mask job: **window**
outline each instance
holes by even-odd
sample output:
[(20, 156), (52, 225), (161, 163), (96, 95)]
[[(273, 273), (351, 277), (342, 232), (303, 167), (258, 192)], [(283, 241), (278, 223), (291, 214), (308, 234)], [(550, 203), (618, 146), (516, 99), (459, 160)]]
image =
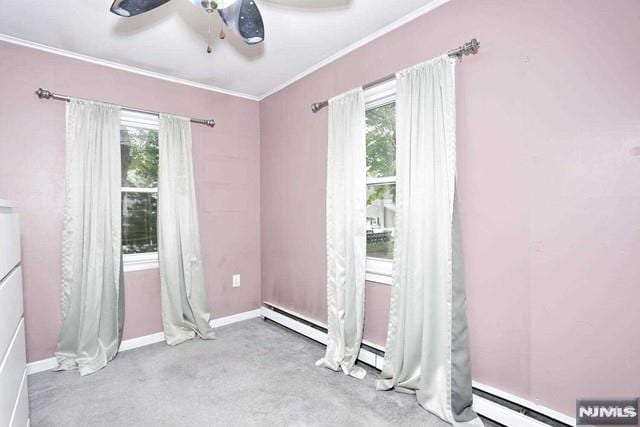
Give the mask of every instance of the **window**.
[(390, 284), (394, 245), (395, 201), (396, 193), (396, 146), (395, 123), (395, 80), (367, 90), (365, 94), (366, 102), (366, 121), (367, 197), (366, 221), (367, 227), (367, 280)]
[(157, 242), (157, 231), (158, 163), (159, 159), (158, 150), (158, 118), (152, 115), (122, 111), (121, 116), (121, 158), (122, 188), (121, 192), (122, 210), (122, 248), (125, 272), (158, 267)]

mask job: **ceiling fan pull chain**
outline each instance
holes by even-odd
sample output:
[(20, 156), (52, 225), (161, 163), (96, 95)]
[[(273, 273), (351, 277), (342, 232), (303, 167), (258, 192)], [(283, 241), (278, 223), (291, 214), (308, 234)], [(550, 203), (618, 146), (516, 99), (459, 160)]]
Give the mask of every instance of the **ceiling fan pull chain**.
[(212, 53), (212, 46), (211, 48), (212, 40), (211, 34), (212, 30), (212, 19), (210, 19), (208, 24), (207, 43), (207, 53)]

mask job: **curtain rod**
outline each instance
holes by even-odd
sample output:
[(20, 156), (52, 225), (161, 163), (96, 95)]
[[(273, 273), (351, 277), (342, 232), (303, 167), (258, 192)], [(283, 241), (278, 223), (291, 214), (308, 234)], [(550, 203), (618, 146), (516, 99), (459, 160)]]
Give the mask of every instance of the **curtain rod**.
[[(448, 57), (456, 57), (461, 61), (463, 56), (473, 54), (477, 54), (479, 49), (480, 45), (476, 38), (473, 39), (459, 47), (448, 52)], [(377, 85), (391, 80), (395, 78), (396, 74), (394, 73), (364, 85), (363, 88), (365, 90)], [(328, 106), (328, 100), (314, 103), (311, 106), (312, 113), (316, 113)]]
[[(48, 90), (40, 88), (34, 93), (41, 99), (51, 99), (69, 102), (73, 98), (63, 95), (54, 93)], [(122, 106), (120, 109), (133, 112), (144, 113), (159, 116), (159, 112), (130, 107)], [(189, 120), (193, 123), (204, 125), (213, 128), (215, 125), (215, 121), (212, 119), (198, 119), (192, 118)]]

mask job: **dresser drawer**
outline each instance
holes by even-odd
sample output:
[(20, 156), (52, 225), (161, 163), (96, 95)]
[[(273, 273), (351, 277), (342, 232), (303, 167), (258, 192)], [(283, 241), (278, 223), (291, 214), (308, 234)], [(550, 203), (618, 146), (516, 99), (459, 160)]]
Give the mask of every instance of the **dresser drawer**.
[(5, 426), (9, 425), (20, 390), (20, 386), (24, 373), (26, 365), (25, 343), (24, 332), (24, 322), (22, 319), (7, 352), (0, 365), (0, 426)]
[(19, 220), (19, 216), (15, 214), (0, 213), (0, 279), (4, 278), (20, 261), (20, 243)]
[(21, 267), (18, 267), (9, 274), (4, 280), (0, 281), (0, 363), (13, 337), (19, 322), (23, 314), (22, 276)]
[(29, 413), (28, 390), (27, 383), (27, 375), (25, 369), (23, 376), (19, 394), (14, 410), (10, 425), (10, 427), (25, 427), (28, 425)]

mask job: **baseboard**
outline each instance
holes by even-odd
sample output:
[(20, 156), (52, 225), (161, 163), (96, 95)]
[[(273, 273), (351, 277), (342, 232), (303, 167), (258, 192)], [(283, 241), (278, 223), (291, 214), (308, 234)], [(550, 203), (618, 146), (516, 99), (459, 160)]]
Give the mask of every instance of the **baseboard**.
[(44, 359), (38, 361), (27, 363), (26, 367), (27, 369), (27, 375), (30, 375), (45, 371), (51, 370), (57, 367), (58, 365), (57, 361), (55, 357)]
[(164, 333), (162, 332), (152, 334), (121, 341), (119, 351), (125, 351), (149, 345), (164, 341)]
[(473, 408), (476, 413), (491, 420), (499, 423), (504, 426), (523, 427), (549, 427), (549, 424), (544, 423), (508, 408), (492, 401), (479, 396), (473, 395)]
[(535, 403), (510, 393), (503, 391), (499, 389), (476, 381), (471, 381), (474, 388), (514, 403), (530, 410), (536, 412), (570, 426), (576, 426), (576, 419), (547, 407)]
[[(313, 319), (298, 314), (292, 311), (265, 301), (262, 310), (262, 316), (322, 344), (326, 345), (327, 340), (326, 325)], [(548, 427), (549, 425), (483, 397), (474, 395), (474, 409), (480, 415), (506, 426), (539, 427), (543, 426)], [(474, 381), (473, 387), (512, 402), (565, 424), (572, 426), (576, 425), (575, 419), (548, 408), (537, 405), (527, 400)], [(367, 364), (381, 370), (384, 359), (384, 347), (363, 341), (363, 345), (375, 348), (380, 351), (375, 353), (364, 348), (361, 349), (358, 359)]]
[(261, 309), (257, 309), (249, 311), (240, 313), (224, 317), (210, 320), (211, 327), (216, 328), (231, 324), (250, 319), (260, 317), (261, 315)]
[[(262, 316), (316, 341), (324, 345), (327, 343), (327, 334), (322, 329), (326, 330), (326, 326), (321, 323), (311, 319), (300, 317), (305, 323), (296, 320), (289, 316), (280, 313), (277, 311), (284, 311), (295, 317), (296, 314), (270, 303), (265, 302), (269, 306), (278, 309), (275, 311), (266, 307), (262, 307)], [(370, 351), (362, 347), (358, 357), (360, 361), (381, 370), (384, 358), (374, 352)], [(363, 341), (364, 345), (374, 346), (374, 344)]]
[[(118, 351), (125, 351), (164, 341), (164, 332), (160, 332), (126, 340), (123, 340)], [(254, 318), (261, 316), (261, 308), (224, 317), (210, 320), (211, 327), (215, 328)], [(54, 369), (58, 366), (57, 361), (55, 357), (45, 359), (28, 363), (27, 366), (27, 375), (31, 375), (37, 373)]]

